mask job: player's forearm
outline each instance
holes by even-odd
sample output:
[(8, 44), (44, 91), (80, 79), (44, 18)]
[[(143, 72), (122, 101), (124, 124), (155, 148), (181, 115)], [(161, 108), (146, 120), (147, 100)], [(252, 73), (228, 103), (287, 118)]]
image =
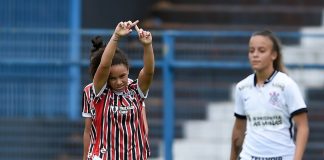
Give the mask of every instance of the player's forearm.
[(306, 146), (308, 140), (309, 130), (308, 126), (299, 126), (297, 129), (296, 143), (296, 147), (295, 151), (294, 160), (302, 160), (303, 158), (303, 156)]
[(237, 159), (242, 147), (243, 138), (236, 138), (232, 140), (231, 151), (230, 156), (230, 160), (237, 160)]
[(238, 157), (240, 152), (241, 152), (244, 139), (245, 135), (244, 136), (245, 128), (245, 122), (237, 120), (236, 121), (232, 132), (231, 149), (230, 156), (230, 160), (237, 160)]
[(101, 58), (101, 60), (97, 70), (95, 74), (94, 79), (93, 81), (96, 93), (97, 94), (98, 92), (103, 86), (107, 81), (109, 76), (109, 72), (114, 55), (117, 48), (119, 37), (118, 35), (114, 33), (111, 38), (105, 49)]
[(105, 67), (110, 67), (111, 65), (112, 60), (114, 56), (115, 52), (117, 48), (118, 42), (120, 38), (120, 36), (118, 36), (115, 32), (111, 37), (104, 51), (101, 59), (100, 66)]
[(87, 160), (89, 146), (90, 144), (90, 136), (91, 124), (92, 120), (90, 118), (86, 118), (85, 121), (85, 126), (83, 136), (83, 160)]
[(90, 144), (90, 137), (89, 133), (85, 131), (83, 137), (83, 146), (84, 144), (83, 149), (83, 160), (87, 160), (88, 149)]
[(144, 54), (143, 58), (144, 66), (144, 74), (148, 75), (152, 75), (153, 77), (154, 71), (154, 64), (155, 66), (154, 53), (152, 43), (150, 44), (144, 45)]

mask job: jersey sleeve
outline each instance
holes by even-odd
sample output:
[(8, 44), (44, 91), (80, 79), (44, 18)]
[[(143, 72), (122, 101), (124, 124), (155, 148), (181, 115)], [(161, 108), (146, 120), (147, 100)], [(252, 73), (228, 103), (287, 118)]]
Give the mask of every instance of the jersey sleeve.
[(83, 91), (82, 102), (82, 117), (91, 117), (90, 108), (90, 99), (88, 95), (87, 94), (86, 90)]
[(285, 94), (286, 98), (286, 105), (287, 103), (289, 113), (292, 115), (302, 112), (307, 112), (306, 104), (305, 103), (303, 97), (299, 88), (296, 83), (292, 80), (291, 80), (288, 86), (286, 86), (285, 90), (286, 90)]
[(235, 104), (234, 113), (235, 117), (239, 118), (244, 119), (246, 118), (246, 114), (244, 110), (244, 104), (242, 98), (241, 93), (239, 89), (239, 87), (240, 86), (236, 85), (235, 90), (234, 97), (235, 95), (234, 100)]
[(135, 90), (136, 94), (138, 94), (140, 98), (145, 99), (147, 98), (148, 92), (148, 91), (145, 93), (143, 93), (138, 84), (138, 79), (137, 79), (131, 83), (129, 87), (133, 90)]

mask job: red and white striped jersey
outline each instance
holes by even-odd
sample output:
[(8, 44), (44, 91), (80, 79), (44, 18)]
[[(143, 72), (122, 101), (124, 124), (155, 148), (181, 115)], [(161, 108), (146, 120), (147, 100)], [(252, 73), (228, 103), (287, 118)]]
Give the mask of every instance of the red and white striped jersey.
[(144, 160), (148, 159), (150, 152), (147, 133), (145, 129), (144, 121), (142, 115), (144, 104), (144, 100), (146, 97), (140, 89), (136, 80), (134, 81), (129, 81), (128, 85), (124, 91), (120, 93), (116, 93), (112, 90), (106, 84), (97, 96), (95, 95), (94, 88), (92, 83), (88, 85), (84, 88), (83, 94), (82, 117), (90, 117), (92, 120), (90, 138), (90, 143), (88, 155), (88, 160)]

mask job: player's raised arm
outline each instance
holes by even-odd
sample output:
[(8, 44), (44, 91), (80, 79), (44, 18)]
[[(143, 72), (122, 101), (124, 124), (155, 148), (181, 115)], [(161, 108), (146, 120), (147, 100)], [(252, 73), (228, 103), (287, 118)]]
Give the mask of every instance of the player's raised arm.
[(131, 28), (135, 26), (138, 22), (138, 20), (134, 22), (129, 21), (125, 22), (121, 22), (116, 26), (115, 30), (108, 43), (105, 49), (101, 58), (101, 60), (97, 70), (94, 76), (93, 82), (96, 94), (101, 90), (107, 81), (109, 76), (111, 63), (114, 56), (115, 52), (116, 51), (119, 39), (124, 36), (129, 34), (132, 30)]
[(154, 66), (155, 64), (153, 47), (152, 42), (152, 34), (148, 31), (146, 31), (136, 25), (135, 24), (135, 28), (138, 34), (139, 39), (143, 46), (144, 50), (143, 60), (144, 66), (140, 72), (138, 78), (138, 80), (139, 86), (143, 93), (146, 93), (148, 90), (150, 86), (153, 79), (154, 71)]

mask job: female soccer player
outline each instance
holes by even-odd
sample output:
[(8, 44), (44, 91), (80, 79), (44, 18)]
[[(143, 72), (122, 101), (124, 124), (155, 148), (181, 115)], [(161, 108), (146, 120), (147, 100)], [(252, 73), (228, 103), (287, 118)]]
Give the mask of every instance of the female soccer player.
[[(235, 96), (235, 114), (236, 119), (234, 125), (232, 135), (231, 160), (302, 160), (303, 155), (308, 138), (309, 131), (306, 105), (296, 83), (289, 77), (285, 74), (280, 45), (278, 38), (270, 31), (266, 31), (255, 32), (251, 37), (249, 43), (249, 51), (248, 56), (251, 66), (255, 73), (250, 75), (241, 81), (236, 85)], [(294, 127), (298, 129), (295, 137)]]
[[(85, 118), (84, 141), (84, 151), (83, 160), (118, 160), (122, 159), (133, 160), (145, 160), (149, 157), (150, 153), (148, 141), (147, 129), (143, 112), (145, 112), (144, 105), (144, 101), (152, 81), (154, 73), (154, 56), (152, 44), (152, 37), (151, 33), (137, 27), (138, 21), (133, 22), (130, 21), (126, 22), (121, 22), (116, 26), (115, 30), (108, 43), (104, 49), (102, 41), (98, 37), (93, 40), (93, 47), (90, 63), (90, 71), (93, 78), (93, 82), (84, 88), (83, 97), (83, 105), (82, 114)], [(143, 60), (144, 66), (140, 72), (137, 79), (133, 81), (128, 78), (129, 72), (129, 64), (126, 56), (121, 50), (117, 48), (118, 42), (121, 38), (127, 35), (131, 32), (134, 26), (138, 34), (139, 39), (143, 46), (144, 50)]]

